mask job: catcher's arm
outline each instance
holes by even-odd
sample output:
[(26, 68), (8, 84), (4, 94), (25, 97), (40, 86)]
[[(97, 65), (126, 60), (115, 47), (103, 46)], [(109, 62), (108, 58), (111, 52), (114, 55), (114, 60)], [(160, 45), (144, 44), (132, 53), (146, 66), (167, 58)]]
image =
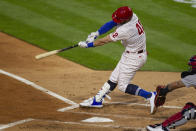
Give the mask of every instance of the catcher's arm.
[(185, 87), (184, 83), (180, 80), (178, 81), (176, 81), (171, 83), (166, 86), (167, 88), (168, 86), (168, 90), (171, 91), (175, 90), (179, 88)]
[(162, 106), (165, 102), (167, 93), (177, 89), (180, 88), (185, 87), (184, 83), (180, 80), (178, 81), (176, 81), (171, 83), (166, 86), (162, 85), (157, 86), (156, 89), (157, 95), (156, 93), (155, 100), (155, 106), (157, 107)]

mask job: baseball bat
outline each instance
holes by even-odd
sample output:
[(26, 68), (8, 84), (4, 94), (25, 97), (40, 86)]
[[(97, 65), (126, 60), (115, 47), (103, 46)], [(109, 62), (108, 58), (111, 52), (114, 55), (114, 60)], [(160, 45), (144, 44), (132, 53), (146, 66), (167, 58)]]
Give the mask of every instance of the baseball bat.
[(73, 45), (62, 49), (60, 49), (51, 51), (37, 55), (34, 57), (37, 59), (45, 58), (46, 57), (57, 54), (58, 53), (62, 52), (66, 50), (68, 50), (74, 48), (78, 46), (78, 44)]

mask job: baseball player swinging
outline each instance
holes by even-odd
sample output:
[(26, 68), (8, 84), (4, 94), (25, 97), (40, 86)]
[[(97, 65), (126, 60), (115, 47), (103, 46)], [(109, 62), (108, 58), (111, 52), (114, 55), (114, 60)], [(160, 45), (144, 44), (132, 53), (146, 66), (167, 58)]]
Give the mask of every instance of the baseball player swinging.
[[(196, 90), (196, 55), (195, 55), (191, 57), (188, 63), (189, 66), (191, 67), (189, 71), (185, 71), (181, 73), (181, 80), (177, 81), (171, 83), (166, 86), (159, 86), (156, 88), (157, 92), (155, 99), (155, 104), (157, 108), (165, 103), (167, 93), (183, 87), (194, 87)], [(188, 121), (192, 119), (196, 119), (196, 105), (190, 102), (189, 102), (187, 103), (186, 103), (182, 110), (179, 112), (170, 117), (162, 123), (160, 124), (151, 125), (147, 126), (147, 130), (152, 131), (170, 131), (168, 130), (184, 124)]]
[[(132, 9), (127, 6), (125, 6), (117, 9), (112, 15), (112, 20), (103, 25), (98, 31), (91, 33), (88, 37), (86, 41), (82, 41), (77, 44), (81, 47), (86, 48), (100, 46), (112, 42), (120, 41), (125, 48), (125, 50), (122, 54), (121, 58), (113, 72), (112, 72), (108, 81), (104, 84), (99, 92), (93, 97), (80, 103), (80, 107), (101, 107), (103, 106), (102, 102), (107, 95), (116, 88), (118, 83), (119, 90), (125, 93), (132, 95), (136, 95), (141, 96), (150, 101), (151, 109), (152, 114), (154, 110), (154, 105), (155, 93), (146, 91), (142, 89), (138, 86), (130, 83), (134, 76), (137, 70), (138, 70), (143, 66), (147, 59), (146, 46), (146, 36), (143, 27), (135, 13), (132, 12)], [(103, 34), (107, 32), (114, 27), (117, 29), (112, 33), (98, 40), (94, 41), (98, 36)]]

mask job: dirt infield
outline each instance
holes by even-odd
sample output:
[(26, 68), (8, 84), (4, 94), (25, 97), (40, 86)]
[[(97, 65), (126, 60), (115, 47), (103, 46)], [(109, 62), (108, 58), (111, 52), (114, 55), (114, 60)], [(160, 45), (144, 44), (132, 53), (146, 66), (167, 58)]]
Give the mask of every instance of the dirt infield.
[[(71, 104), (63, 101), (22, 82), (6, 75), (0, 73), (0, 110), (0, 130), (4, 127), (5, 130), (12, 131), (24, 130), (33, 131), (43, 131), (47, 130), (58, 131), (99, 131), (103, 130), (108, 131), (120, 131), (143, 130), (149, 124), (159, 123), (174, 113), (181, 109), (177, 107), (182, 107), (187, 102), (192, 102), (196, 103), (195, 89), (192, 88), (188, 89), (186, 88), (177, 90), (168, 95), (165, 107), (160, 108), (155, 115), (149, 115), (149, 106), (146, 106), (146, 102), (142, 98), (125, 94), (121, 92), (117, 89), (110, 94), (112, 100), (106, 100), (105, 106), (101, 109), (83, 108), (78, 107), (61, 112), (57, 111), (59, 109), (73, 106)], [(32, 45), (3, 33), (0, 33), (0, 69), (9, 73), (14, 74), (32, 82), (75, 103), (78, 103), (96, 94), (100, 88), (108, 78), (111, 72), (112, 71), (95, 71), (82, 66), (57, 56), (52, 56), (38, 61), (34, 59), (35, 55), (45, 52), (45, 51)], [(149, 91), (153, 91), (158, 84), (165, 84), (180, 79), (180, 73), (176, 72), (146, 72), (139, 71), (132, 82), (139, 85), (143, 88)], [(83, 122), (81, 121), (93, 117), (102, 117), (111, 119), (114, 122), (98, 123), (91, 123)], [(191, 121), (179, 128), (181, 130), (196, 130), (196, 121)], [(173, 109), (172, 106), (176, 106)]]

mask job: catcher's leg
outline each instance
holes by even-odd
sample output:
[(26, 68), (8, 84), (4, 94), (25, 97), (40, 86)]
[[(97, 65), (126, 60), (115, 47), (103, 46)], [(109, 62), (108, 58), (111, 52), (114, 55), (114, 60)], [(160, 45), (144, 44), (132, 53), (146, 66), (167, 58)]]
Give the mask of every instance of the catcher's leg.
[(196, 119), (196, 106), (192, 103), (188, 103), (183, 107), (182, 111), (177, 113), (170, 117), (161, 124), (150, 125), (146, 127), (148, 131), (169, 131), (169, 129), (172, 129), (178, 126), (185, 124), (188, 120), (192, 119)]
[(186, 104), (182, 110), (182, 111), (175, 114), (166, 120), (162, 123), (162, 126), (169, 129), (173, 129), (178, 126), (185, 124), (188, 120), (195, 119), (196, 119), (196, 106), (192, 103), (186, 103)]

